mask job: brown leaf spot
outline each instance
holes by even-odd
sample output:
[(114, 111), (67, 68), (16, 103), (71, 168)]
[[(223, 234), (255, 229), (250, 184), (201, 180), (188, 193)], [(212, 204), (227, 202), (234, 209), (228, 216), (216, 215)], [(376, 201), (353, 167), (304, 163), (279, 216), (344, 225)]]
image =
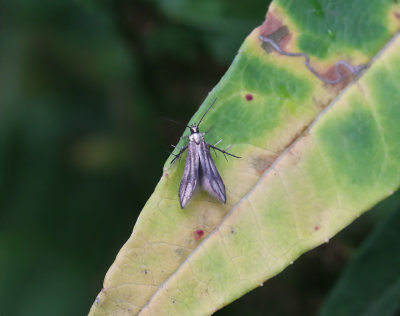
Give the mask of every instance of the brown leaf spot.
[[(260, 24), (259, 30), (259, 34), (263, 36), (268, 37), (278, 43), (281, 49), (284, 50), (291, 39), (292, 35), (288, 30), (287, 26), (283, 25), (282, 18), (278, 13), (270, 9), (267, 13), (265, 20), (261, 26)], [(267, 48), (271, 45), (264, 43)], [(266, 49), (268, 53), (272, 48), (269, 50)]]
[(314, 230), (317, 231), (319, 230), (319, 226), (314, 226)]
[(177, 248), (176, 247), (175, 252), (178, 256), (182, 256), (184, 253), (184, 249), (182, 248)]
[(259, 175), (261, 175), (270, 167), (273, 162), (277, 157), (277, 155), (275, 154), (266, 154), (258, 156), (252, 158), (251, 164), (254, 169), (256, 170)]
[[(334, 87), (335, 90), (341, 90), (349, 84), (349, 83), (352, 79), (352, 72), (346, 67), (342, 65), (338, 65), (337, 67), (338, 71), (340, 74), (342, 79), (336, 84), (332, 85), (328, 85), (331, 87)], [(336, 65), (334, 64), (329, 67), (328, 70), (324, 72), (321, 76), (326, 79), (331, 80), (335, 80), (339, 77), (335, 69)]]
[(283, 25), (282, 20), (282, 18), (275, 13), (270, 10), (269, 10), (266, 15), (265, 22), (264, 20), (263, 24), (259, 27), (260, 35), (265, 36), (267, 36), (275, 32)]
[(394, 15), (396, 19), (400, 20), (400, 12), (396, 11), (395, 13), (394, 11)]

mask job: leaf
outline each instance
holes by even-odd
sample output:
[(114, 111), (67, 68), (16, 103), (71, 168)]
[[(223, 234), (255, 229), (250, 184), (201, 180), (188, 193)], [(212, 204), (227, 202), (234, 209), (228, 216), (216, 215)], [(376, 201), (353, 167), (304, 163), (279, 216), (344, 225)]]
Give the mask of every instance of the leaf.
[(320, 312), (319, 316), (350, 315), (358, 315), (371, 316), (378, 315), (387, 316), (394, 315), (400, 306), (400, 209), (391, 214), (385, 221), (380, 224), (374, 232), (353, 257)]
[[(223, 137), (223, 145), (235, 144), (231, 151), (244, 158), (227, 161), (220, 155), (214, 160), (227, 188), (227, 204), (222, 204), (200, 191), (184, 210), (180, 209), (177, 194), (184, 161), (170, 167), (171, 156), (166, 162), (162, 178), (138, 219), (131, 237), (121, 250), (106, 276), (103, 289), (94, 302), (90, 315), (209, 315), (281, 271), (303, 253), (325, 242), (369, 208), (392, 193), (400, 185), (400, 105), (400, 38), (398, 34), (400, 6), (392, 1), (372, 0), (365, 6), (361, 0), (345, 1), (299, 1), (279, 0), (270, 5), (266, 21), (248, 36), (228, 71), (210, 94), (191, 121), (196, 123), (216, 96), (218, 101), (202, 122), (201, 129), (214, 128), (206, 137), (211, 144)], [(332, 80), (336, 79), (335, 63), (341, 59), (354, 66), (367, 65), (366, 69), (355, 77), (341, 65), (338, 70), (344, 79), (336, 84), (327, 84), (315, 75)], [(302, 52), (308, 54), (313, 72), (304, 64), (304, 57), (292, 57), (280, 54), (259, 39), (259, 35), (271, 36), (285, 52)]]

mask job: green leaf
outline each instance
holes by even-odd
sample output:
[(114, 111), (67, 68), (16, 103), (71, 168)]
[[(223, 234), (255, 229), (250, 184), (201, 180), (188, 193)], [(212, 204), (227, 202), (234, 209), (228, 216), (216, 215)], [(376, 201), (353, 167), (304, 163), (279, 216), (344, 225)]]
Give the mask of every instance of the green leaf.
[(386, 220), (379, 225), (375, 231), (361, 247), (352, 259), (320, 312), (319, 316), (354, 315), (372, 316), (377, 315), (388, 316), (393, 315), (400, 307), (400, 209), (391, 214)]
[[(214, 160), (227, 188), (227, 204), (222, 204), (200, 191), (184, 210), (180, 209), (177, 192), (184, 165), (183, 161), (170, 166), (171, 157), (167, 160), (161, 180), (139, 216), (132, 235), (121, 250), (106, 276), (103, 288), (92, 307), (90, 315), (205, 315), (210, 314), (277, 274), (303, 253), (325, 242), (369, 208), (392, 193), (400, 185), (400, 88), (400, 37), (396, 32), (400, 25), (400, 6), (392, 1), (372, 0), (365, 6), (361, 1), (299, 1), (279, 0), (270, 5), (266, 21), (248, 36), (228, 71), (210, 94), (191, 121), (197, 123), (212, 100), (217, 97), (217, 102), (200, 126), (204, 131), (213, 126), (206, 138), (210, 144), (222, 138), (225, 145), (234, 144), (231, 152), (244, 158), (227, 161), (220, 155)], [(348, 69), (338, 68), (345, 79), (336, 84), (326, 84), (305, 66), (304, 57), (292, 57), (280, 54), (259, 40), (259, 35), (271, 36), (285, 52), (307, 52), (313, 70), (325, 78), (335, 79), (334, 64), (341, 59), (354, 66), (363, 65), (369, 66), (357, 77), (351, 77)], [(364, 30), (373, 30), (373, 35), (358, 35), (351, 29), (354, 20), (362, 20)], [(353, 9), (364, 7), (366, 12)]]

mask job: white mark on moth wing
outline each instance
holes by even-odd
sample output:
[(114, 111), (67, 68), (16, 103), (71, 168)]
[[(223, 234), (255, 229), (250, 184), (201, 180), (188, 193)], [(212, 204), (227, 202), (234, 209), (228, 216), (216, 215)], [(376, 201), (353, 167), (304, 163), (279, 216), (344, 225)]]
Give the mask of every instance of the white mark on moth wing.
[(190, 192), (192, 191), (192, 184), (190, 183), (188, 183), (186, 187), (186, 190)]

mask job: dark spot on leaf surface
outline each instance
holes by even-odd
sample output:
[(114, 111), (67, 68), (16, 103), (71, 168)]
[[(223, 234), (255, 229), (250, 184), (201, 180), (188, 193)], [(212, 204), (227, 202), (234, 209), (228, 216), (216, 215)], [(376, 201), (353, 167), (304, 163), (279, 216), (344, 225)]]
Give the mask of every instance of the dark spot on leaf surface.
[[(265, 21), (263, 23), (259, 28), (259, 34), (263, 36), (271, 38), (272, 40), (280, 45), (281, 49), (285, 49), (292, 36), (287, 26), (283, 25), (282, 21), (282, 17), (276, 12), (269, 10), (266, 15)], [(262, 47), (269, 53), (273, 50), (271, 46), (267, 43), (262, 43)]]
[[(327, 86), (331, 87), (336, 90), (341, 90), (353, 79), (353, 75), (351, 71), (349, 69), (342, 65), (338, 65), (337, 71), (338, 71), (342, 79), (336, 84)], [(333, 81), (338, 79), (338, 73), (337, 73), (335, 68), (336, 68), (335, 64), (328, 68), (326, 72), (322, 73), (321, 76), (325, 79)]]
[(180, 248), (176, 248), (178, 249), (175, 249), (175, 253), (179, 256), (182, 256), (184, 253), (184, 249)]
[(262, 155), (253, 157), (252, 162), (251, 160), (252, 167), (256, 170), (259, 175), (262, 175), (266, 169), (268, 169), (276, 158), (277, 156), (278, 155), (272, 153), (270, 154)]
[[(285, 25), (278, 30), (274, 33), (269, 35), (268, 38), (272, 39), (275, 43), (277, 43), (282, 50), (285, 50), (285, 48), (290, 39), (288, 28)], [(262, 42), (262, 47), (267, 53), (271, 53), (271, 51), (275, 51), (275, 49), (267, 42)]]
[(195, 240), (198, 240), (202, 238), (204, 234), (204, 231), (200, 229), (196, 230), (195, 229), (194, 236)]
[(253, 95), (251, 94), (246, 94), (245, 97), (247, 101), (252, 101), (253, 99)]

